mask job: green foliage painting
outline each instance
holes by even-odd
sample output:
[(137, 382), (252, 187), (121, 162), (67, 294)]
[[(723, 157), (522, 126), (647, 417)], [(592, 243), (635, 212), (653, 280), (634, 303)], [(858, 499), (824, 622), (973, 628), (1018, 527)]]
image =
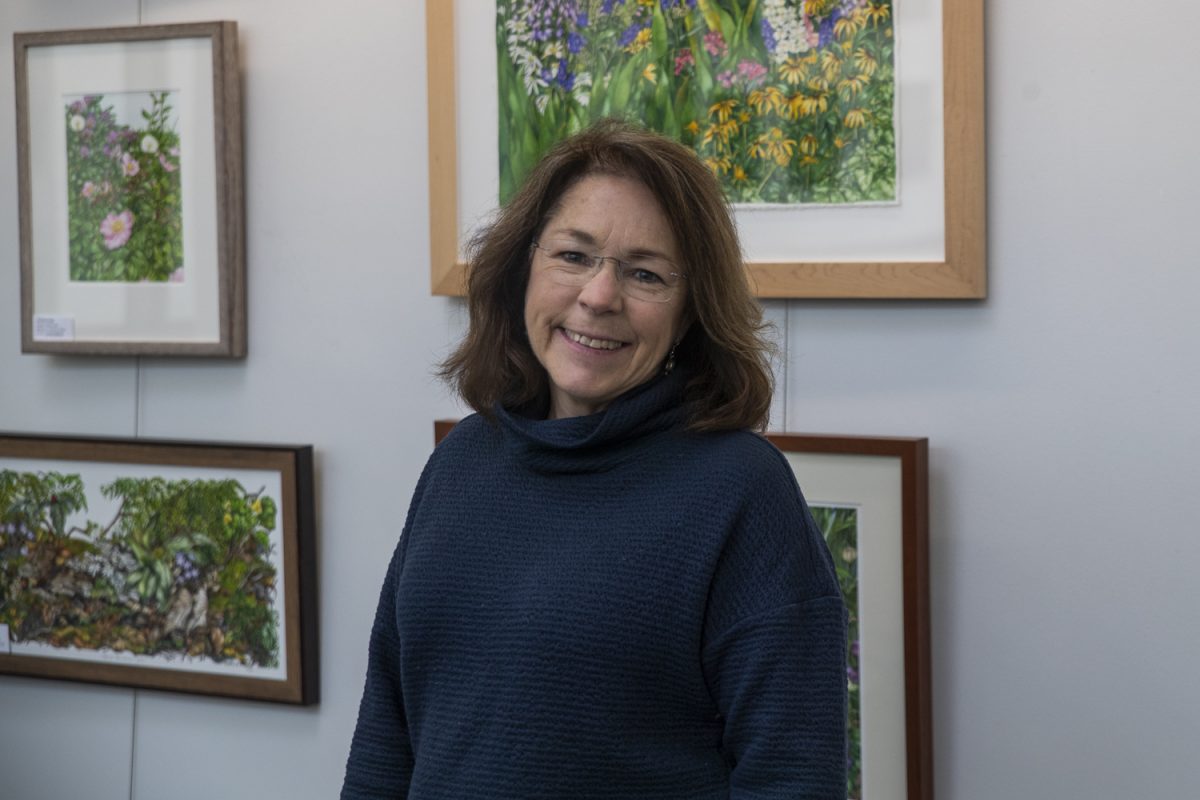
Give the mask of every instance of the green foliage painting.
[[(183, 249), (181, 199), (180, 143), (170, 102), (173, 92), (127, 93), (110, 96), (89, 95), (74, 99), (65, 106), (69, 250), (69, 274), (72, 281), (158, 282), (183, 280)], [(141, 121), (124, 121), (136, 112)]]
[(780, 204), (884, 202), (896, 199), (896, 159), (893, 0), (498, 0), (496, 28), (498, 51), (500, 200), (507, 199), (540, 156), (554, 143), (605, 116), (629, 117), (692, 147), (715, 172), (731, 202)]
[(262, 491), (248, 492), (235, 480), (168, 480), (161, 478), (118, 478), (100, 487), (99, 492), (118, 506), (114, 518), (104, 523), (86, 519), (87, 493), (81, 475), (5, 470), (0, 471), (0, 623), (9, 625), (11, 641), (94, 650), (104, 649), (166, 658), (197, 657), (220, 663), (276, 668), (279, 660), (279, 621), (275, 606), (277, 576), (270, 533), (276, 527), (277, 503)]
[(847, 651), (847, 676), (849, 695), (848, 743), (848, 774), (847, 799), (856, 800), (862, 799), (861, 701), (860, 648), (859, 641), (857, 509), (852, 507), (814, 506), (811, 511), (815, 520), (822, 531), (834, 561), (840, 586), (849, 616)]

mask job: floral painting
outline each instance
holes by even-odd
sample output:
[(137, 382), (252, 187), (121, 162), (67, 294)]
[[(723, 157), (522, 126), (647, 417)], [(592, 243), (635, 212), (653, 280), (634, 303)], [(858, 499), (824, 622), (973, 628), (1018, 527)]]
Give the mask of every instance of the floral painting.
[(823, 533), (835, 564), (838, 580), (848, 612), (847, 675), (849, 702), (848, 735), (848, 775), (847, 800), (862, 800), (861, 691), (858, 586), (858, 517), (856, 508), (841, 506), (814, 506), (810, 510)]
[(512, 194), (530, 168), (551, 145), (601, 117), (616, 116), (634, 119), (693, 148), (718, 177), (731, 202), (761, 204), (840, 204), (894, 202), (897, 195), (893, 0), (497, 0), (500, 187), (501, 201)]
[(177, 92), (161, 91), (86, 95), (66, 98), (64, 120), (66, 124), (69, 257), (69, 274), (71, 281), (150, 282), (182, 282), (184, 274), (181, 198), (181, 149), (172, 102)]
[[(82, 474), (0, 469), (0, 624), (7, 625), (13, 645), (36, 643), (58, 649), (146, 657), (161, 663), (202, 663), (244, 667), (278, 667), (280, 658), (276, 547), (272, 535), (277, 523), (277, 502), (263, 490), (249, 490), (233, 479), (178, 480), (159, 477), (120, 477), (90, 488)], [(103, 519), (88, 516), (89, 492), (95, 504), (106, 507)]]

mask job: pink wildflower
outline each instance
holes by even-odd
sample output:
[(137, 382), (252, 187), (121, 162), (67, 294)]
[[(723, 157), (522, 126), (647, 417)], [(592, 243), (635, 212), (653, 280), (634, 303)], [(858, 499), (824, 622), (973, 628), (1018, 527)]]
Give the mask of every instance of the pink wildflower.
[(683, 48), (675, 60), (674, 74), (678, 77), (684, 69), (694, 66), (695, 60), (691, 52), (690, 48)]
[(754, 61), (748, 60), (742, 60), (738, 66), (738, 71), (741, 78), (749, 85), (756, 85), (763, 81), (768, 71), (766, 67)]
[(162, 153), (159, 153), (158, 158), (159, 161), (164, 170), (168, 172), (174, 172), (178, 167), (170, 162)]
[(717, 77), (718, 82), (725, 88), (732, 88), (734, 81), (734, 76), (732, 71), (727, 70), (718, 74)]
[(140, 166), (135, 158), (131, 157), (128, 153), (123, 153), (121, 161), (122, 165), (122, 170), (125, 177), (131, 177), (137, 175), (140, 170)]
[(104, 238), (104, 242), (107, 249), (114, 250), (121, 247), (129, 240), (134, 220), (132, 212), (127, 209), (118, 214), (109, 214), (100, 225), (100, 230)]
[(81, 192), (82, 196), (86, 199), (92, 199), (99, 191), (99, 189), (93, 181), (86, 181), (83, 186)]
[(728, 50), (728, 46), (724, 38), (720, 32), (716, 31), (711, 31), (704, 35), (704, 47), (711, 56), (715, 57), (719, 57), (725, 54)]
[(184, 267), (180, 266), (169, 275), (168, 282), (173, 283), (184, 283)]

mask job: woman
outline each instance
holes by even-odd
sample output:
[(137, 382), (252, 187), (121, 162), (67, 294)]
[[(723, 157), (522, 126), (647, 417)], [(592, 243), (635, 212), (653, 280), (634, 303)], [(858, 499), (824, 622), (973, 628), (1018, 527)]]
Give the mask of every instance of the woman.
[(473, 246), (468, 291), (470, 330), (442, 370), (477, 413), (458, 424), (437, 448), (419, 481), (402, 536), (387, 574), (371, 640), (368, 673), (343, 791), (343, 798), (845, 798), (845, 612), (831, 562), (783, 456), (753, 430), (764, 427), (771, 392), (760, 309), (748, 291), (733, 222), (714, 177), (684, 146), (626, 124), (606, 121), (558, 144)]

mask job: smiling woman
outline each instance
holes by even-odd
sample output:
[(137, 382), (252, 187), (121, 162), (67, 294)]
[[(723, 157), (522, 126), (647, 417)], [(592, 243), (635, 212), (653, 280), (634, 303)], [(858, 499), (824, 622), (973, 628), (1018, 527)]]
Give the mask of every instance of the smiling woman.
[(608, 120), (555, 146), (472, 246), (468, 283), (469, 329), (441, 372), (475, 410), (438, 445), (421, 478), (383, 586), (372, 636), (367, 676), (342, 797), (844, 798), (846, 794), (845, 610), (828, 551), (782, 454), (752, 429), (764, 428), (771, 390), (760, 309), (748, 290), (734, 225), (715, 178), (691, 151), (661, 136)]
[[(525, 321), (530, 347), (549, 377), (551, 419), (596, 413), (606, 407), (614, 398), (654, 377), (683, 333), (685, 299), (682, 293), (654, 294), (667, 289), (668, 268), (646, 269), (646, 253), (656, 253), (651, 264), (674, 264), (678, 258), (671, 228), (653, 195), (639, 180), (608, 175), (589, 175), (565, 192), (556, 212), (549, 219), (538, 238), (555, 244), (548, 248), (536, 247), (530, 271), (525, 303)], [(594, 248), (619, 255), (598, 261), (583, 250)], [(578, 266), (580, 260), (588, 264), (582, 271)], [(613, 259), (614, 270), (604, 268)]]

